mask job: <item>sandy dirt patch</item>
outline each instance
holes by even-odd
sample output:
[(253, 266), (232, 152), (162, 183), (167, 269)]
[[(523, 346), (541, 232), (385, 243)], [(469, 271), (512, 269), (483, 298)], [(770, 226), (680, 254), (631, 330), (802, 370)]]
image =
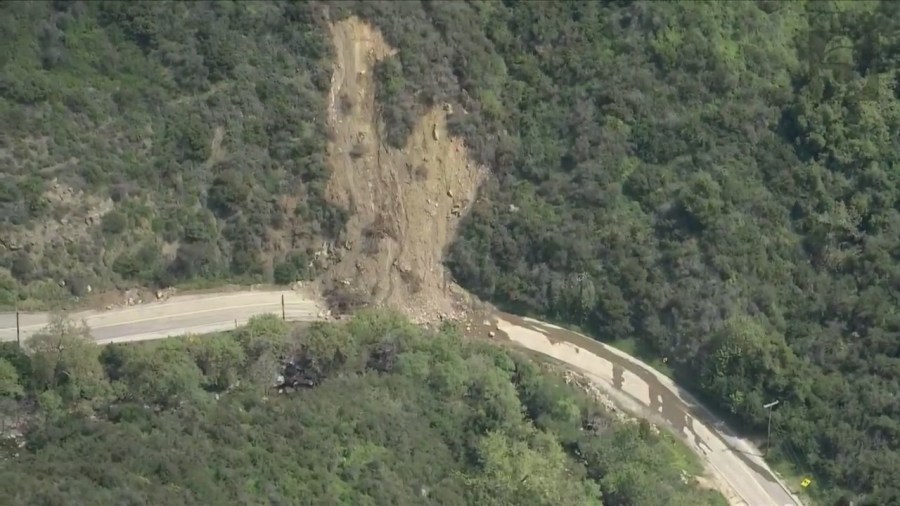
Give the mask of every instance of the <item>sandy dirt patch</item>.
[(445, 251), (455, 236), (459, 221), (475, 199), (477, 188), (489, 172), (470, 160), (462, 141), (447, 135), (446, 113), (443, 107), (432, 108), (419, 120), (403, 149), (394, 149), (385, 142), (381, 134), (375, 100), (374, 69), (376, 62), (395, 54), (378, 31), (354, 17), (336, 23), (331, 27), (336, 56), (329, 107), (330, 141), (327, 154), (333, 171), (327, 190), (328, 199), (351, 212), (345, 232), (330, 253), (334, 263), (322, 280), (324, 292), (351, 292), (377, 306), (389, 306), (399, 310), (418, 323), (447, 318), (462, 318), (466, 293), (453, 283), (442, 262)]

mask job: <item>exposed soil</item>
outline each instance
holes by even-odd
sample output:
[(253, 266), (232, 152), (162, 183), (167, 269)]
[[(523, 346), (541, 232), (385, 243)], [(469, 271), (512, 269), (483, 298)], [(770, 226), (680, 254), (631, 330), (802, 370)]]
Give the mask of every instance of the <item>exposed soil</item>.
[(57, 243), (70, 243), (89, 239), (92, 228), (98, 225), (103, 216), (113, 208), (113, 202), (108, 198), (102, 199), (61, 184), (54, 178), (43, 196), (54, 210), (53, 217), (27, 228), (4, 227), (0, 232), (0, 247), (15, 251), (23, 249), (35, 258), (39, 258), (48, 247)]
[(328, 199), (350, 211), (350, 217), (344, 235), (330, 249), (333, 265), (321, 281), (325, 292), (399, 310), (417, 322), (459, 318), (464, 315), (465, 292), (453, 283), (442, 262), (445, 250), (454, 238), (460, 218), (465, 214), (476, 196), (477, 188), (489, 172), (471, 161), (462, 141), (447, 135), (445, 108), (435, 106), (419, 120), (403, 149), (392, 149), (382, 138), (375, 100), (374, 66), (376, 62), (395, 54), (376, 29), (353, 17), (334, 24), (331, 28), (336, 56), (329, 107), (330, 141), (327, 152), (333, 173), (327, 189)]

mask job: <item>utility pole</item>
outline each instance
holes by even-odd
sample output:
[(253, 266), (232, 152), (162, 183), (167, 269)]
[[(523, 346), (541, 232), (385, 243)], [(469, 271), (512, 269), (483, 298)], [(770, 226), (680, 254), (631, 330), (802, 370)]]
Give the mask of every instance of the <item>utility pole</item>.
[(20, 314), (18, 309), (16, 305), (16, 339), (18, 347), (21, 349), (20, 328)]
[(15, 294), (15, 300), (16, 326), (16, 340), (18, 348), (21, 350), (20, 325), (20, 315), (18, 307), (18, 303), (20, 299), (19, 287), (17, 283)]
[(764, 405), (764, 409), (768, 410), (768, 420), (767, 441), (765, 453), (766, 457), (768, 455), (771, 443), (771, 427), (773, 408), (780, 403), (779, 399)]
[(283, 321), (286, 320), (285, 305), (284, 294), (282, 294), (281, 297), (282, 315)]

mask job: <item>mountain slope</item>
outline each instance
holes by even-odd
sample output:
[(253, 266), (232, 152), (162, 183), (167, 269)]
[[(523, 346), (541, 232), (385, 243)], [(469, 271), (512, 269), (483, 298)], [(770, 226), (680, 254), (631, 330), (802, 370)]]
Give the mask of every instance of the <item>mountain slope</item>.
[(321, 249), (321, 238), (335, 235), (344, 226), (344, 212), (326, 202), (326, 103), (332, 51), (322, 10), (309, 5), (157, 2), (119, 3), (58, 2), (54, 3), (7, 3), (0, 7), (0, 20), (5, 58), (0, 86), (0, 164), (0, 279), (6, 270), (14, 279), (2, 281), (2, 303), (10, 304), (15, 291), (23, 302), (58, 303), (73, 295), (138, 284), (164, 285), (197, 278), (262, 280), (280, 277), (312, 278), (309, 253)]
[(448, 119), (452, 132), (462, 135), (475, 158), (491, 167), (492, 174), (464, 223), (447, 261), (457, 281), (475, 294), (515, 310), (578, 325), (604, 340), (630, 340), (652, 357), (665, 357), (683, 385), (690, 386), (765, 439), (768, 401), (781, 400), (773, 415), (773, 455), (814, 478), (812, 492), (836, 499), (844, 492), (861, 504), (900, 503), (895, 476), (900, 474), (900, 389), (897, 302), (900, 298), (900, 176), (900, 114), (896, 73), (900, 44), (896, 2), (759, 2), (630, 2), (503, 3), (491, 2), (358, 2), (353, 11), (375, 22), (398, 53), (379, 68), (388, 137), (399, 142), (428, 103), (451, 103), (456, 113)]
[[(900, 284), (900, 151), (900, 122), (896, 86), (900, 49), (897, 2), (580, 2), (550, 3), (365, 1), (309, 4), (257, 3), (3, 3), (0, 91), (0, 305), (55, 304), (98, 291), (142, 284), (235, 280), (289, 282), (321, 276), (336, 302), (353, 305), (373, 300), (427, 313), (452, 313), (454, 299), (442, 291), (454, 281), (479, 296), (514, 309), (577, 325), (606, 340), (626, 339), (650, 356), (662, 357), (684, 383), (761, 435), (769, 426), (765, 404), (777, 398), (770, 455), (813, 477), (812, 494), (867, 504), (900, 503), (900, 424), (897, 288)], [(334, 58), (328, 26), (355, 15), (378, 29), (386, 42), (374, 69), (374, 100), (367, 76), (362, 109), (350, 98), (329, 101)], [(369, 132), (363, 139), (329, 124), (329, 106)], [(438, 192), (443, 176), (459, 177), (458, 196)], [(456, 230), (460, 236), (446, 255), (452, 278), (436, 263)], [(457, 225), (452, 198), (472, 207)], [(429, 200), (438, 204), (435, 216), (427, 215)]]

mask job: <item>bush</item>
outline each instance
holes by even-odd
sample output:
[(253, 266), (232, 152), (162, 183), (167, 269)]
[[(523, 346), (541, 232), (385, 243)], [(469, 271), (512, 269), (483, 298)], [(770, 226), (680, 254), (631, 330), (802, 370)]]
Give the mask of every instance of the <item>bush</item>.
[(84, 297), (90, 293), (88, 289), (90, 286), (89, 277), (83, 274), (76, 274), (66, 277), (66, 286), (74, 297)]
[(36, 268), (27, 253), (20, 252), (13, 260), (10, 270), (13, 277), (22, 283), (27, 283), (32, 280), (36, 272)]
[(125, 214), (117, 210), (112, 210), (104, 215), (102, 219), (102, 229), (105, 234), (110, 235), (117, 235), (123, 232), (128, 227), (128, 219)]
[(124, 278), (135, 279), (140, 271), (140, 266), (136, 258), (128, 252), (118, 255), (112, 264), (112, 270)]
[(0, 273), (0, 306), (10, 307), (15, 305), (17, 301), (17, 290), (16, 281), (8, 276)]
[(303, 252), (293, 252), (282, 262), (278, 263), (275, 267), (273, 274), (276, 283), (286, 285), (298, 281), (305, 281), (313, 278), (313, 273), (309, 265), (309, 257)]
[(273, 275), (275, 283), (281, 285), (289, 285), (296, 281), (298, 277), (298, 273), (296, 268), (289, 260), (278, 264), (274, 267)]

